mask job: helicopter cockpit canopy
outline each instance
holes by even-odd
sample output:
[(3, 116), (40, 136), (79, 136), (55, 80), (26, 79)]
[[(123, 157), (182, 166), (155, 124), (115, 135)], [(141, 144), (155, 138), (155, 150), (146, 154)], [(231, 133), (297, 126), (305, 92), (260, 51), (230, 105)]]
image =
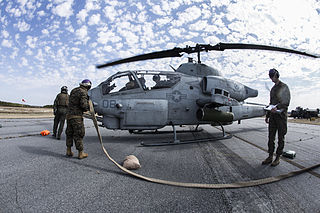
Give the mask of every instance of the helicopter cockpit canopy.
[(101, 83), (102, 93), (104, 95), (120, 92), (136, 91), (140, 90), (144, 91), (149, 90), (167, 88), (171, 88), (180, 81), (180, 74), (176, 73), (168, 73), (168, 71), (126, 71), (122, 72), (118, 72), (109, 78), (105, 81)]

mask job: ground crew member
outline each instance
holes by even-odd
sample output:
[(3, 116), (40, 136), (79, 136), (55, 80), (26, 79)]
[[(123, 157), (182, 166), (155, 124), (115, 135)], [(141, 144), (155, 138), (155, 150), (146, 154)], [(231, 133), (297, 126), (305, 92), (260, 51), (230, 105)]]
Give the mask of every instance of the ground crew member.
[(79, 152), (78, 157), (80, 159), (87, 158), (88, 154), (83, 152), (83, 138), (85, 134), (85, 131), (83, 119), (83, 112), (89, 111), (89, 103), (88, 90), (90, 89), (92, 84), (90, 80), (86, 79), (81, 82), (79, 87), (73, 89), (70, 94), (69, 101), (67, 116), (66, 142), (67, 150), (66, 155), (70, 157), (73, 156), (73, 152), (71, 150), (74, 141), (76, 148)]
[[(275, 106), (271, 110), (267, 112), (265, 122), (269, 124), (268, 129), (269, 134), (268, 137), (268, 149), (269, 157), (265, 159), (262, 163), (263, 165), (271, 163), (272, 166), (277, 166), (280, 162), (280, 156), (283, 152), (284, 144), (284, 138), (287, 132), (287, 112), (290, 101), (290, 92), (288, 86), (284, 83), (279, 80), (279, 72), (275, 69), (269, 69), (269, 76), (274, 84), (270, 92), (270, 102), (269, 104)], [(272, 162), (273, 158), (273, 154), (275, 149), (275, 142), (274, 144), (276, 132), (278, 132), (278, 146), (276, 152), (276, 159)]]
[[(60, 140), (62, 131), (63, 131), (65, 121), (67, 110), (69, 97), (68, 92), (67, 86), (63, 86), (62, 88), (61, 86), (61, 93), (58, 94), (55, 99), (53, 107), (54, 111), (54, 116), (55, 114), (54, 121), (53, 130), (53, 134), (52, 136), (58, 138), (56, 139)], [(58, 134), (57, 133), (57, 129), (59, 125)]]

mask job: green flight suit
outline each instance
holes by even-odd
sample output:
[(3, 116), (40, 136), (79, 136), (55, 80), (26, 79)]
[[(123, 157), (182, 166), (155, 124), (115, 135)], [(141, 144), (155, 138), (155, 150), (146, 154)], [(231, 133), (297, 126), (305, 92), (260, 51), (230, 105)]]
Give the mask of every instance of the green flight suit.
[(269, 136), (268, 143), (268, 150), (269, 154), (273, 154), (275, 149), (275, 136), (277, 132), (278, 134), (278, 146), (276, 152), (277, 155), (281, 155), (283, 151), (285, 142), (284, 141), (285, 136), (287, 132), (287, 114), (288, 108), (290, 101), (290, 91), (287, 85), (279, 80), (279, 83), (274, 85), (271, 90), (270, 93), (270, 105), (276, 105), (278, 109), (283, 111), (280, 113), (276, 113), (268, 112), (266, 116), (269, 118), (269, 122), (268, 129), (269, 133), (268, 138)]
[[(56, 96), (53, 107), (54, 108), (54, 112), (55, 118), (54, 116), (53, 134), (59, 139), (60, 139), (64, 126), (67, 111), (69, 96), (66, 92), (63, 91)], [(57, 132), (57, 128), (58, 130), (58, 135)], [(59, 125), (59, 130), (58, 128)]]

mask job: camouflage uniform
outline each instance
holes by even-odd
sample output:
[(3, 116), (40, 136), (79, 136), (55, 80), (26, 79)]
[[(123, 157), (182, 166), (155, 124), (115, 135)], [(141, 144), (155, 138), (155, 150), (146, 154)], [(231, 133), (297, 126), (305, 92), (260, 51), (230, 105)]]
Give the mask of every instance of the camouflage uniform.
[[(68, 104), (69, 96), (67, 93), (68, 92), (62, 92), (58, 94), (55, 99), (53, 109), (54, 107), (54, 116), (55, 114), (53, 129), (53, 136), (57, 136), (58, 139), (60, 139), (61, 134), (63, 130), (66, 116)], [(59, 124), (58, 135), (57, 133), (56, 135), (58, 126)]]
[(271, 90), (270, 93), (270, 105), (277, 105), (277, 109), (282, 110), (284, 110), (280, 113), (274, 113), (268, 112), (266, 116), (269, 118), (269, 123), (268, 127), (269, 135), (268, 146), (268, 150), (269, 154), (273, 154), (275, 147), (275, 142), (274, 144), (276, 132), (278, 131), (278, 146), (276, 152), (277, 155), (281, 155), (283, 151), (284, 145), (284, 138), (287, 132), (287, 112), (290, 101), (290, 92), (288, 86), (284, 83), (280, 81), (279, 82), (279, 83), (274, 85)]
[(89, 101), (88, 92), (87, 90), (83, 85), (72, 90), (70, 94), (69, 101), (67, 116), (66, 142), (66, 146), (68, 147), (72, 147), (73, 145), (73, 140), (75, 143), (76, 148), (79, 152), (83, 150), (83, 138), (85, 134), (85, 131), (83, 119), (83, 112), (88, 111), (89, 109), (89, 104), (88, 99)]

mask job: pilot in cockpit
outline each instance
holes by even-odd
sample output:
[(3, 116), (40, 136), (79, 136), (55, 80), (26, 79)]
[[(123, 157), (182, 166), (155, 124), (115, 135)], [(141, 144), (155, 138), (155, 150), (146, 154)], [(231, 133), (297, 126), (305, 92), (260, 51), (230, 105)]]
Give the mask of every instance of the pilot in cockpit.
[(126, 90), (134, 89), (135, 88), (135, 84), (134, 80), (131, 80), (127, 83), (126, 84), (125, 88), (126, 86)]
[(131, 76), (129, 76), (129, 82), (126, 83), (125, 87), (124, 87), (118, 91), (120, 91), (129, 90), (137, 88), (139, 88), (139, 86), (135, 79)]
[(144, 90), (145, 88), (146, 90), (146, 84), (145, 86), (146, 81), (144, 77), (139, 77), (141, 78), (138, 78)]
[(155, 83), (156, 84), (152, 87), (155, 88), (160, 88), (161, 87), (160, 76), (158, 75), (154, 75), (153, 78), (152, 78)]

